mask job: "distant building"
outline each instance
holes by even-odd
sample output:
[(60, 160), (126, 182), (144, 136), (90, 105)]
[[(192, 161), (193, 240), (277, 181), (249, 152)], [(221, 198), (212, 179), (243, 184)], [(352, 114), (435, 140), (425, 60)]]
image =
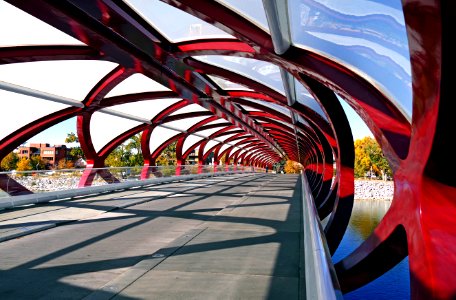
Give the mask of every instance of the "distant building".
[(33, 156), (38, 155), (46, 162), (46, 168), (51, 168), (49, 169), (55, 168), (58, 164), (61, 159), (66, 159), (68, 154), (69, 150), (65, 145), (57, 145), (51, 146), (47, 143), (31, 143), (30, 146), (23, 146), (18, 148), (18, 152), (17, 154), (20, 159), (24, 157), (29, 159)]

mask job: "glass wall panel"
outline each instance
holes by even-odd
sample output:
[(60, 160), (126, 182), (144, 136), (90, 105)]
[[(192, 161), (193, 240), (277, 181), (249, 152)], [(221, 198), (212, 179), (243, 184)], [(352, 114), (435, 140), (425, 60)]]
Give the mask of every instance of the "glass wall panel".
[(299, 81), (295, 79), (295, 88), (297, 99), (296, 99), (299, 103), (304, 105), (310, 108), (316, 112), (327, 121), (327, 117), (319, 103), (314, 99), (310, 93)]
[(188, 135), (183, 144), (183, 147), (182, 152), (184, 153), (192, 146), (200, 141), (201, 141), (204, 139), (198, 136), (192, 135)]
[(52, 113), (68, 107), (69, 106), (64, 104), (43, 100), (33, 97), (6, 91), (0, 89), (0, 100), (2, 117), (0, 119), (0, 140), (16, 130), (28, 124), (33, 121)]
[(354, 0), (350, 1), (330, 0), (289, 0), (289, 5), (292, 39), (293, 43), (301, 47), (315, 50), (344, 63), (377, 86), (393, 100), (409, 119), (412, 114), (412, 95), (410, 58), (406, 31), (402, 8), (402, 4), (400, 0), (383, 2), (372, 0)]
[(4, 1), (0, 1), (0, 26), (1, 30), (0, 47), (15, 46), (42, 45), (84, 45), (82, 42), (62, 32), (42, 21), (32, 16)]
[(220, 144), (220, 142), (212, 140), (210, 141), (205, 145), (204, 151), (205, 155), (213, 146)]
[(219, 155), (221, 153), (228, 148), (232, 146), (233, 145), (226, 144), (222, 145), (222, 146), (219, 151)]
[(112, 89), (105, 97), (110, 97), (128, 94), (140, 93), (143, 92), (166, 91), (170, 91), (170, 89), (166, 87), (146, 76), (142, 74), (137, 73), (130, 76), (124, 80)]
[(152, 153), (161, 145), (167, 140), (175, 136), (181, 132), (161, 127), (156, 127), (152, 132), (150, 140), (150, 145), (149, 143), (151, 153)]
[(165, 37), (172, 42), (179, 42), (189, 40), (211, 38), (235, 38), (216, 27), (180, 10), (162, 2), (157, 0), (123, 0), (148, 22), (158, 30)]
[(216, 138), (217, 141), (221, 141), (222, 142), (231, 137), (235, 135), (237, 133), (232, 133), (234, 134), (229, 134), (217, 137)]
[(90, 130), (92, 141), (94, 147), (97, 152), (103, 148), (106, 144), (119, 135), (128, 130), (142, 123), (135, 121), (111, 115), (104, 113), (99, 112), (95, 112), (92, 116), (90, 124)]
[(81, 60), (68, 60), (64, 61), (45, 61), (9, 64), (0, 65), (0, 80), (3, 81), (60, 96), (82, 101), (94, 86), (109, 72), (115, 68), (117, 64), (105, 61)]

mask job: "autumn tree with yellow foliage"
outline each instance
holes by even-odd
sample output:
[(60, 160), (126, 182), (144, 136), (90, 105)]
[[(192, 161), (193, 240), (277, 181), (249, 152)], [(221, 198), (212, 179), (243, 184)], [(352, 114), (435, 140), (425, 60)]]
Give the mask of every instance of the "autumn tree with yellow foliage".
[(367, 173), (372, 171), (373, 175), (378, 177), (382, 177), (382, 171), (385, 176), (392, 176), (392, 171), (378, 143), (371, 137), (365, 137), (365, 138), (356, 140), (354, 144), (355, 150), (355, 163), (354, 168), (355, 178), (364, 177)]
[(299, 163), (295, 161), (289, 160), (287, 160), (284, 167), (284, 172), (290, 174), (297, 174), (301, 172), (302, 169), (303, 171), (303, 166)]

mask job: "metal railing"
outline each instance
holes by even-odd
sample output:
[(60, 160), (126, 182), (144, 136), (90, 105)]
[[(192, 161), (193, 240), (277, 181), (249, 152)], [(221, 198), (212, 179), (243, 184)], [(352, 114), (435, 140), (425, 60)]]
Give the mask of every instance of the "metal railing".
[(326, 240), (314, 202), (310, 187), (304, 174), (301, 174), (302, 184), (303, 222), (303, 234), (305, 270), (305, 299), (324, 300), (343, 299), (343, 297), (334, 268), (333, 263), (327, 245)]
[[(123, 167), (80, 169), (46, 170), (0, 172), (0, 178), (2, 181), (2, 190), (0, 190), (0, 209), (10, 208), (22, 205), (46, 202), (59, 199), (112, 191), (146, 185), (183, 180), (187, 180), (212, 176), (217, 176), (235, 173), (256, 173), (265, 172), (263, 168), (241, 166), (207, 165), (181, 165), (181, 166)], [(29, 190), (32, 194), (12, 196), (9, 194), (15, 189), (17, 189), (17, 183)], [(83, 187), (79, 187), (83, 174), (91, 173), (93, 175), (90, 186)]]

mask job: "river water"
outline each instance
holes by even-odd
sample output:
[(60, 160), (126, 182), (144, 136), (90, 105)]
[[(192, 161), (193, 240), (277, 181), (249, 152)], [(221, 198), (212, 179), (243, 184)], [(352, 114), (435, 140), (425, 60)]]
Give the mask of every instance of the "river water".
[[(391, 202), (382, 200), (355, 200), (353, 211), (347, 231), (339, 247), (333, 257), (334, 264), (336, 263), (355, 249), (369, 236), (385, 214), (389, 207)], [(366, 299), (371, 300), (410, 300), (410, 282), (408, 266), (408, 258), (406, 258), (388, 272), (370, 283), (356, 290), (344, 295), (344, 299), (349, 300), (362, 300)]]

